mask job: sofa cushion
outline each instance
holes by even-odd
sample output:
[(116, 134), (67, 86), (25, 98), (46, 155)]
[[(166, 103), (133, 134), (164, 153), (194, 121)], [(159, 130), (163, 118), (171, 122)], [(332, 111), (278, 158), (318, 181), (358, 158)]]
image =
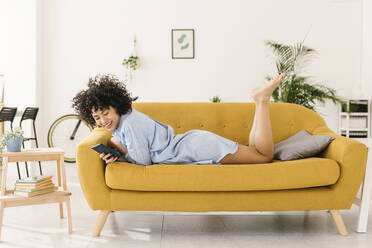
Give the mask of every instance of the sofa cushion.
[(134, 164), (119, 162), (110, 163), (106, 166), (105, 173), (106, 184), (113, 189), (144, 191), (242, 191), (275, 190), (304, 188), (330, 185), (334, 184), (340, 176), (340, 169), (337, 162), (330, 159), (313, 157), (303, 159), (287, 161), (274, 160), (272, 163), (258, 164), (208, 165), (185, 165), (181, 164), (173, 165), (158, 164), (149, 166), (143, 166)]
[(306, 130), (301, 130), (292, 136), (275, 144), (274, 147), (274, 159), (285, 160), (292, 160), (309, 157), (313, 156), (321, 152), (326, 149), (330, 142), (332, 142), (335, 138), (331, 136), (325, 135), (313, 135), (309, 134)]

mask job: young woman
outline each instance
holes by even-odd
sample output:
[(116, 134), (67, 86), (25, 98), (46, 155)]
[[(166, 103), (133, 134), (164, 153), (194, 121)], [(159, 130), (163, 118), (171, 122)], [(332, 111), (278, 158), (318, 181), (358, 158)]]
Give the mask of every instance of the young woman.
[[(249, 139), (249, 146), (242, 145), (208, 131), (195, 129), (184, 133), (175, 135), (172, 127), (164, 124), (132, 108), (132, 98), (123, 83), (115, 77), (110, 75), (97, 76), (93, 79), (89, 78), (88, 89), (80, 91), (73, 99), (73, 106), (79, 115), (91, 125), (102, 127), (112, 132), (114, 137), (109, 142), (109, 146), (116, 148), (124, 154), (127, 161), (132, 163), (144, 165), (159, 164), (231, 164), (264, 163), (273, 161), (274, 147), (269, 111), (269, 103), (271, 95), (285, 75), (283, 73), (252, 92), (252, 97), (256, 105), (254, 120)], [(103, 153), (99, 156), (107, 163), (115, 162), (118, 158), (114, 157), (108, 158), (112, 155)]]

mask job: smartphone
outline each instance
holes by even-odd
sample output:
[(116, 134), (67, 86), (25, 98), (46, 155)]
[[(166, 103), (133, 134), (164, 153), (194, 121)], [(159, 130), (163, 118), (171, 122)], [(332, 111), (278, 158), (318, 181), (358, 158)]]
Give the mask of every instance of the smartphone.
[(122, 153), (118, 150), (107, 146), (103, 144), (97, 144), (90, 148), (92, 149), (99, 153), (103, 153), (107, 154), (109, 153), (113, 154), (107, 159), (109, 159), (113, 157), (118, 157), (118, 159), (121, 155), (122, 157)]

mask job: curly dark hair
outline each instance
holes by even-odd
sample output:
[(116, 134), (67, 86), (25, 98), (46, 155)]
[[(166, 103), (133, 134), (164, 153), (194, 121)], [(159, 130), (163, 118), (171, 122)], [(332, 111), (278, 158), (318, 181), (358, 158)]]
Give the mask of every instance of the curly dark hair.
[(120, 116), (127, 113), (128, 111), (132, 111), (132, 101), (134, 100), (131, 95), (126, 89), (126, 85), (113, 75), (109, 74), (105, 74), (103, 75), (98, 75), (93, 78), (89, 78), (88, 85), (87, 83), (88, 89), (80, 91), (73, 99), (73, 103), (72, 106), (80, 117), (89, 124), (94, 127), (96, 124), (94, 119), (92, 115), (92, 109), (95, 111), (108, 109), (110, 106), (116, 109), (117, 112)]

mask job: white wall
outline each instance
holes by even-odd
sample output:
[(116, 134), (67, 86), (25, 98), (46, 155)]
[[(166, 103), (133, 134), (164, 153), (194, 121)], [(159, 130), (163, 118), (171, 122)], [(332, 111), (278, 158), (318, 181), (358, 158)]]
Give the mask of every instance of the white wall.
[[(5, 97), (4, 101), (7, 107), (16, 107), (21, 110), (28, 106), (36, 106), (36, 29), (36, 0), (2, 0), (0, 3), (0, 28), (1, 32), (0, 47), (0, 74), (4, 74), (5, 88)], [(25, 131), (25, 135), (29, 137), (31, 129), (29, 128), (29, 124), (25, 123), (23, 125)], [(19, 126), (19, 117), (16, 117), (13, 126)], [(8, 124), (5, 128), (8, 129)]]
[(362, 43), (362, 70), (361, 77), (362, 77), (360, 86), (362, 95), (372, 97), (372, 87), (370, 86), (372, 83), (372, 69), (371, 71), (372, 65), (372, 31), (371, 33), (372, 27), (372, 1), (368, 0), (363, 0), (363, 20)]
[[(250, 91), (263, 83), (265, 76), (274, 73), (274, 68), (270, 52), (264, 45), (264, 40), (274, 40), (289, 43), (301, 42), (310, 28), (305, 44), (318, 50), (320, 55), (308, 66), (307, 74), (314, 76), (314, 80), (336, 89), (341, 96), (349, 96), (353, 86), (361, 79), (361, 54), (362, 0), (281, 0), (266, 0), (256, 1), (234, 0), (177, 1), (167, 0), (109, 0), (105, 1), (95, 0), (41, 0), (40, 5), (41, 50), (39, 51), (41, 67), (38, 92), (42, 92), (39, 101), (41, 108), (39, 130), (45, 145), (48, 126), (60, 115), (72, 112), (71, 100), (76, 93), (85, 87), (89, 77), (101, 73), (113, 73), (124, 79), (124, 68), (121, 64), (123, 58), (129, 55), (132, 45), (133, 34), (137, 36), (137, 51), (142, 63), (135, 76), (135, 81), (128, 85), (134, 96), (140, 96), (139, 101), (208, 101), (213, 95), (219, 95), (224, 102), (233, 102), (250, 101)], [(171, 32), (172, 28), (195, 28), (195, 43), (196, 58), (189, 60), (171, 60)], [(337, 132), (338, 120), (338, 108), (329, 102), (321, 111), (331, 129)]]

